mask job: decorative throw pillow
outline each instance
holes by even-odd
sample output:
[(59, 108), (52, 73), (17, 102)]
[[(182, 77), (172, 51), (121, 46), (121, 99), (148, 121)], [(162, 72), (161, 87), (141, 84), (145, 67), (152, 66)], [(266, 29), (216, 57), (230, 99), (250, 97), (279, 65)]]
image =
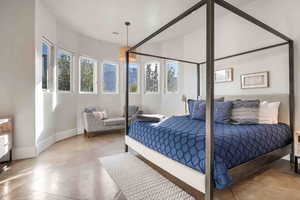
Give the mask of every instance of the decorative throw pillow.
[(105, 110), (103, 111), (94, 111), (93, 114), (94, 115), (96, 119), (102, 119), (100, 120), (108, 118), (107, 112)]
[(206, 109), (206, 105), (205, 101), (198, 101), (194, 102), (193, 108), (193, 112), (191, 114), (191, 119), (205, 120)]
[(231, 119), (232, 106), (232, 102), (230, 101), (227, 101), (223, 102), (215, 102), (214, 106), (214, 121), (218, 123), (223, 123), (225, 124), (230, 123)]
[(97, 111), (98, 110), (94, 107), (88, 107), (84, 109), (84, 112), (88, 113), (92, 113)]
[[(214, 108), (214, 121), (218, 123), (225, 123), (223, 124), (229, 123), (231, 119), (230, 120), (231, 115), (232, 103), (231, 101), (221, 102), (219, 102), (215, 101)], [(192, 119), (196, 119), (205, 120), (206, 116), (206, 103), (204, 102), (196, 102), (194, 105), (194, 109), (192, 114), (191, 117)]]
[(258, 117), (259, 111), (259, 107), (260, 101), (258, 100), (237, 100), (232, 102), (232, 112), (231, 119), (233, 124), (256, 124), (259, 122)]
[(260, 103), (259, 112), (259, 123), (262, 124), (278, 124), (278, 118), (280, 102), (269, 102), (265, 101)]
[[(193, 113), (194, 105), (195, 102), (205, 102), (205, 100), (200, 100), (188, 99), (187, 104), (188, 102), (188, 109), (190, 114), (191, 114)], [(219, 97), (221, 98), (216, 98), (215, 101), (218, 102), (224, 102), (224, 97)]]

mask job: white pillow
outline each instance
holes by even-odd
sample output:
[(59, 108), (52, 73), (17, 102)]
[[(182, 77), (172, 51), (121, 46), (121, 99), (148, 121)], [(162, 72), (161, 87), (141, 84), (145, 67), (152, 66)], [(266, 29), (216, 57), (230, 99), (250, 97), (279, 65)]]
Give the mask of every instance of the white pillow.
[(260, 103), (259, 114), (259, 123), (262, 124), (278, 124), (278, 118), (280, 102), (269, 102), (265, 101)]
[(93, 114), (94, 115), (96, 119), (102, 119), (100, 120), (108, 118), (107, 112), (104, 110), (102, 111), (94, 111)]

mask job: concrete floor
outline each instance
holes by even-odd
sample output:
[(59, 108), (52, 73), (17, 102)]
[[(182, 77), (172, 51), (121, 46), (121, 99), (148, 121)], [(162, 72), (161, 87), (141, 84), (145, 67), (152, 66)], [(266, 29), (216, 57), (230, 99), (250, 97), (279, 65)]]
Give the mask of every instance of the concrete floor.
[[(52, 146), (35, 159), (29, 159), (13, 162), (11, 166), (4, 172), (0, 174), (0, 199), (7, 200), (66, 200), (75, 199), (104, 200), (123, 199), (119, 189), (99, 163), (98, 158), (105, 156), (123, 152), (124, 146), (124, 138), (122, 134), (116, 133), (93, 137), (89, 139), (80, 136), (76, 136), (57, 143)], [(278, 160), (272, 167), (272, 168), (244, 181), (238, 183), (222, 191), (215, 191), (215, 199), (222, 200), (296, 200), (300, 199), (300, 175), (295, 174), (291, 169), (288, 161), (282, 160)], [(203, 195), (192, 192), (199, 199), (203, 199)], [(177, 184), (187, 191), (190, 192), (188, 188), (182, 184)]]

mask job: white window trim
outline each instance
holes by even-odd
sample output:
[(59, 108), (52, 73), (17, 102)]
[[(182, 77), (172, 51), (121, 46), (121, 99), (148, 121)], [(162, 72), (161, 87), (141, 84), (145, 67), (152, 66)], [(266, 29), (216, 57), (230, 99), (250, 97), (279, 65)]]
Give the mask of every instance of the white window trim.
[[(79, 87), (78, 90), (79, 94), (86, 95), (97, 95), (98, 93), (98, 64), (99, 62), (97, 60), (87, 56), (81, 56), (83, 55), (79, 56), (79, 65), (78, 63), (79, 69), (79, 73), (78, 78), (79, 76), (78, 83)], [(87, 92), (81, 91), (81, 59), (85, 59), (94, 61), (96, 64), (94, 65), (93, 76), (93, 92)]]
[[(53, 59), (53, 54), (55, 54), (54, 46), (52, 42), (45, 37), (43, 36), (41, 40), (41, 42), (40, 46), (42, 47), (43, 44), (46, 44), (48, 46), (49, 50), (48, 68), (47, 69), (47, 87), (45, 90), (42, 86), (42, 84), (41, 83), (41, 88), (43, 92), (47, 93), (51, 92), (50, 82), (50, 78), (51, 68), (52, 70), (54, 65), (55, 59)], [(43, 61), (41, 58), (41, 69), (42, 67), (41, 73), (43, 73)], [(41, 56), (42, 58), (43, 50), (43, 49), (41, 49)], [(43, 74), (41, 77), (42, 78)], [(41, 81), (43, 81), (42, 79)]]
[[(73, 93), (74, 89), (74, 80), (73, 76), (74, 70), (75, 53), (62, 47), (57, 47), (55, 53), (55, 66), (56, 64), (55, 71), (55, 80), (56, 85), (55, 88), (58, 93), (67, 94)], [(62, 51), (68, 53), (66, 54), (71, 54), (71, 58), (70, 73), (70, 91), (59, 90), (58, 87), (58, 65), (57, 61), (58, 61), (57, 57), (57, 53), (58, 51)]]
[[(180, 74), (180, 66), (178, 61), (166, 60), (165, 63), (165, 90), (166, 94), (179, 94), (179, 90)], [(168, 91), (168, 70), (167, 63), (169, 62), (173, 62), (177, 63), (178, 69), (178, 79), (177, 90), (176, 92)]]
[[(141, 75), (141, 67), (140, 63), (136, 62), (130, 62), (130, 64), (133, 64), (138, 66), (138, 70), (137, 74), (138, 72), (137, 83), (138, 87), (137, 92), (130, 92), (130, 91), (129, 89), (129, 94), (134, 95), (139, 95), (141, 90), (141, 86), (140, 82), (142, 81), (140, 81)], [(125, 65), (124, 69), (126, 70), (126, 63), (123, 65)], [(126, 80), (126, 77), (125, 78), (124, 80)], [(126, 72), (125, 75), (126, 76)]]
[[(151, 61), (153, 62), (148, 62), (144, 64), (144, 74), (143, 72), (144, 78), (144, 93), (147, 95), (156, 95), (160, 94), (161, 80), (160, 81), (161, 75), (161, 65), (159, 61)], [(158, 68), (158, 91), (156, 92), (147, 92), (146, 89), (146, 66), (149, 64), (154, 64), (152, 63), (157, 63), (159, 67)]]
[[(119, 94), (119, 64), (115, 62), (107, 61), (103, 61), (101, 67), (101, 90), (102, 94), (106, 94), (111, 95)], [(108, 92), (104, 91), (104, 64), (106, 64), (115, 65), (116, 67), (116, 91), (114, 92)]]

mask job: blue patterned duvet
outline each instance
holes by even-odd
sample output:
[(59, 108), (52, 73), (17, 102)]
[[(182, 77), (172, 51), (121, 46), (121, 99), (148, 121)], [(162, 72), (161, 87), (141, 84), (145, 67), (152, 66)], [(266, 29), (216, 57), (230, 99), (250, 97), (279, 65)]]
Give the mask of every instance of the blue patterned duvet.
[[(291, 143), (291, 136), (289, 126), (281, 123), (274, 125), (239, 125), (221, 124), (215, 123), (215, 161), (214, 178), (216, 189), (223, 189), (232, 183), (232, 179), (228, 173), (228, 169), (232, 168), (266, 153), (287, 145)], [(131, 124), (129, 136), (150, 148), (172, 159), (201, 172), (205, 174), (205, 121), (196, 120), (192, 120), (187, 116), (175, 116), (167, 119), (159, 123), (140, 122), (136, 121)]]

